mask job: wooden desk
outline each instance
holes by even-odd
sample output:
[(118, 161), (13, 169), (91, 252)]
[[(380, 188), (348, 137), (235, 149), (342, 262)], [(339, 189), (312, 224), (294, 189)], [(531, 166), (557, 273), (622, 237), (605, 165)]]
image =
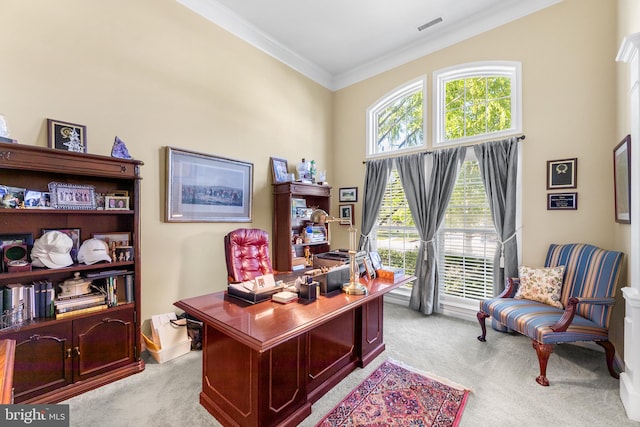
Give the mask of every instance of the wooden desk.
[(5, 340), (0, 340), (0, 404), (13, 404), (13, 377), (16, 340), (3, 339)]
[(361, 280), (369, 289), (369, 295), (347, 295), (343, 293), (320, 297), (312, 303), (292, 303), (284, 305), (269, 301), (251, 305), (220, 292), (178, 301), (174, 305), (203, 322), (203, 379), (200, 403), (223, 425), (257, 426), (296, 425), (311, 413), (311, 405), (358, 366), (365, 366), (385, 349), (383, 341), (383, 295), (388, 292), (415, 279), (412, 275), (394, 283), (379, 279), (371, 281)]

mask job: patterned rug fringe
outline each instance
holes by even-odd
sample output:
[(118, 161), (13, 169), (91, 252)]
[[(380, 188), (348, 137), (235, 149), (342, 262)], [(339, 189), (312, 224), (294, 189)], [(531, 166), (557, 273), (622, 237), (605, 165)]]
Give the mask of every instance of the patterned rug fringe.
[(441, 383), (449, 386), (456, 389), (474, 393), (474, 389), (466, 387), (459, 384), (446, 378), (442, 377), (432, 373), (420, 370), (408, 365), (403, 362), (396, 360), (392, 358), (388, 358), (387, 361), (402, 367), (408, 370), (435, 380)]

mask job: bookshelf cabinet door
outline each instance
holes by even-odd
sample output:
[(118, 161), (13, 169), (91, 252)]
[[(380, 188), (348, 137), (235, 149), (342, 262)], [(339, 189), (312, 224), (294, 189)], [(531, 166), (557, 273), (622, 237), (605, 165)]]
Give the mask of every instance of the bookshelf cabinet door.
[(7, 334), (2, 338), (15, 339), (16, 343), (14, 371), (14, 402), (18, 403), (69, 384), (73, 381), (71, 348), (72, 340), (72, 329), (71, 322), (60, 322), (43, 328), (36, 328), (14, 333)]
[(75, 339), (73, 352), (76, 359), (75, 381), (82, 380), (114, 369), (134, 361), (134, 311), (131, 307), (123, 309), (111, 309), (94, 316), (80, 319), (74, 321), (74, 333)]

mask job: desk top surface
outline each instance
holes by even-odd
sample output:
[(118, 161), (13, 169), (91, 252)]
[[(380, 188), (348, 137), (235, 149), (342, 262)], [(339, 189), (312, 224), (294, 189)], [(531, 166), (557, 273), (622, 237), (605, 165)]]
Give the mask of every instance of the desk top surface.
[(415, 276), (406, 276), (395, 282), (382, 279), (367, 280), (361, 278), (361, 282), (369, 289), (368, 295), (351, 295), (341, 292), (326, 296), (321, 294), (315, 301), (304, 303), (299, 301), (286, 304), (277, 303), (270, 300), (252, 305), (229, 295), (223, 291), (177, 301), (174, 305), (200, 320), (232, 337), (238, 341), (260, 352), (270, 349), (291, 338), (306, 332), (327, 321), (357, 307), (382, 296), (386, 293), (415, 279)]

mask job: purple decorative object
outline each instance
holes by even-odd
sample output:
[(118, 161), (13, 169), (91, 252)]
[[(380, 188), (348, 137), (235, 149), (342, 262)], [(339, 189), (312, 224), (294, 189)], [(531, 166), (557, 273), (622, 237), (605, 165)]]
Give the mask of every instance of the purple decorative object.
[(132, 158), (128, 151), (128, 150), (124, 142), (120, 138), (116, 136), (114, 142), (112, 149), (111, 156), (117, 158), (130, 159)]

